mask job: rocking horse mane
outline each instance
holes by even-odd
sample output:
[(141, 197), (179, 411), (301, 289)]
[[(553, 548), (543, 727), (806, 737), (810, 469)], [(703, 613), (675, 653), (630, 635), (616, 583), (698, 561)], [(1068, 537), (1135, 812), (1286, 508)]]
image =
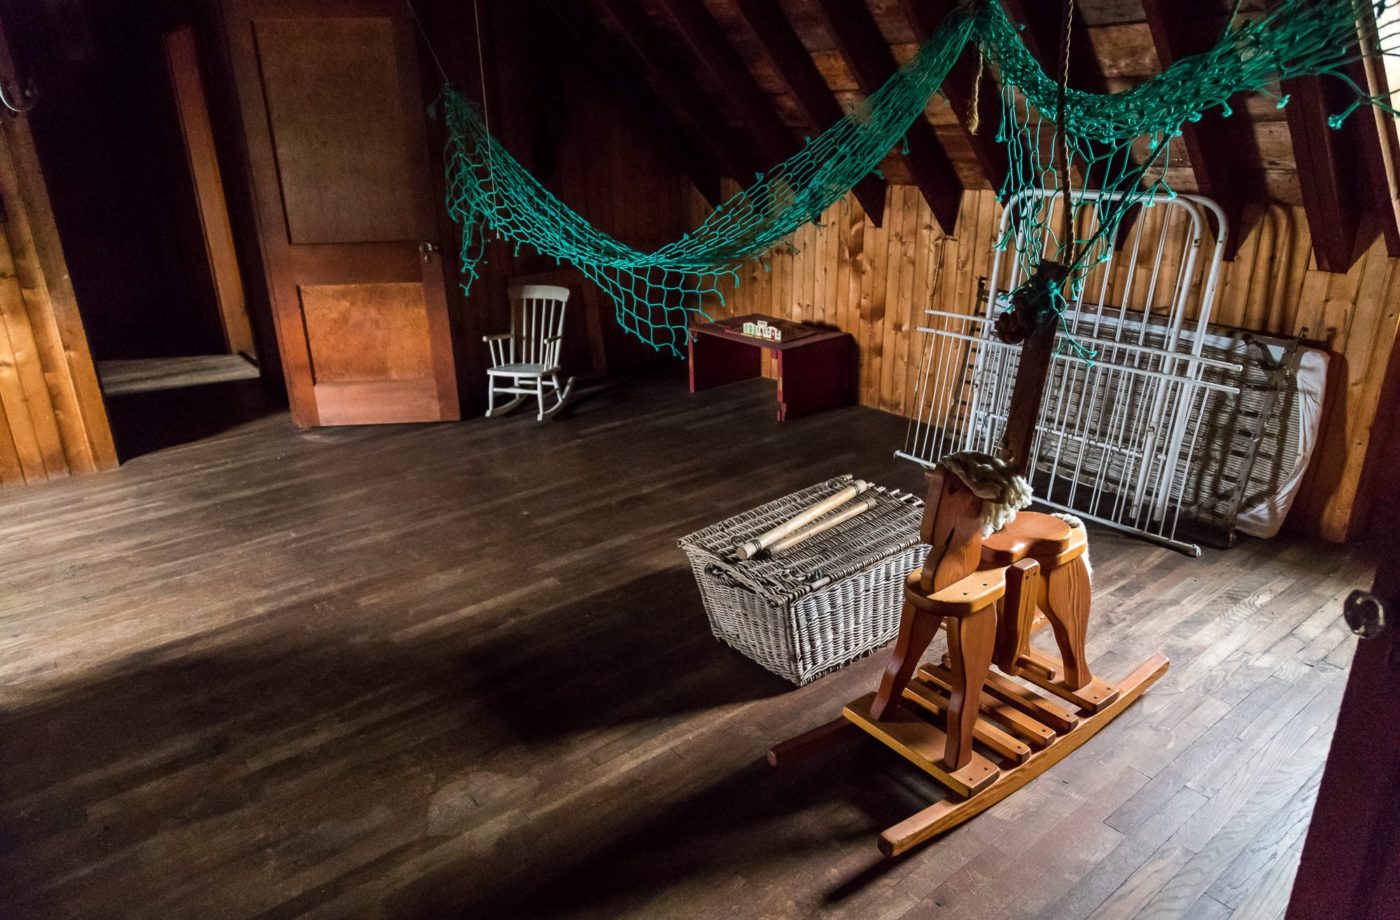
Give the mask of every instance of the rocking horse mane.
[(1031, 504), (1032, 494), (1029, 484), (1006, 463), (990, 454), (974, 451), (964, 451), (945, 455), (938, 463), (938, 467), (953, 474), (975, 495), (983, 500), (981, 523), (981, 536), (986, 537), (999, 530), (1015, 518), (1017, 512)]

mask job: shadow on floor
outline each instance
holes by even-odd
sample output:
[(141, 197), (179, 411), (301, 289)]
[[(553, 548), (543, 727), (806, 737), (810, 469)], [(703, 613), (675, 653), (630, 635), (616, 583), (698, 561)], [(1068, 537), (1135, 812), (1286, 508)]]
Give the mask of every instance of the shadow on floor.
[(106, 404), (119, 456), (123, 462), (163, 449), (204, 439), (286, 408), (285, 399), (272, 393), (268, 385), (259, 380), (241, 380), (175, 389), (127, 393), (107, 397)]
[[(302, 611), (279, 610), (131, 657), (91, 678), (0, 713), (0, 899), (10, 916), (45, 916), (72, 902), (123, 904), (126, 891), (144, 888), (152, 903), (212, 863), (261, 850), (273, 875), (340, 854), (395, 826), (419, 834), (441, 786), (503, 776), (488, 796), (470, 789), (474, 803), (493, 812), (523, 808), (559, 777), (561, 761), (589, 771), (662, 733), (690, 713), (782, 694), (790, 687), (711, 638), (688, 570), (679, 567), (652, 573), (607, 591), (553, 605), (533, 602), (409, 640), (384, 639), (383, 632), (406, 624), (376, 621), (379, 611), (355, 609), (354, 599), (310, 602)], [(264, 626), (271, 616), (284, 625), (290, 617), (303, 631)], [(366, 832), (365, 815), (386, 815)]]
[(532, 623), (477, 640), (456, 656), (457, 669), (473, 698), (490, 699), (493, 716), (508, 723), (522, 740), (537, 742), (591, 727), (638, 722), (778, 695), (791, 689), (791, 685), (713, 639), (690, 569), (677, 567), (652, 573), (614, 589), (542, 608)]
[[(723, 900), (732, 899), (733, 914), (803, 917), (823, 905), (841, 905), (901, 865), (905, 859), (886, 859), (877, 853), (874, 841), (881, 830), (925, 806), (938, 795), (931, 782), (911, 773), (896, 755), (855, 739), (851, 744), (779, 772), (759, 760), (717, 782), (677, 798), (659, 810), (637, 814), (610, 838), (583, 837), (584, 827), (558, 833), (536, 827), (498, 842), (489, 856), (446, 866), (410, 883), (383, 905), (387, 917), (452, 917), (609, 918), (619, 916), (682, 916), (688, 887), (704, 888), (714, 916), (725, 916)], [(814, 853), (854, 848), (846, 874), (821, 873), (797, 888), (763, 885), (764, 877), (779, 864), (797, 865)], [(665, 891), (668, 902), (656, 904), (657, 893)], [(512, 870), (520, 864), (530, 865), (528, 874)]]

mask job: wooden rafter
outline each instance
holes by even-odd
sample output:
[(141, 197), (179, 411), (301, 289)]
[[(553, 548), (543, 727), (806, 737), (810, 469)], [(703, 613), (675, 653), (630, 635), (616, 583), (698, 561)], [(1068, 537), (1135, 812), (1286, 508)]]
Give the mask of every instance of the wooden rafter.
[(683, 56), (659, 32), (648, 16), (637, 5), (635, 0), (599, 0), (599, 5), (609, 13), (617, 26), (621, 40), (656, 82), (662, 93), (671, 99), (696, 125), (707, 148), (729, 176), (747, 184), (753, 175), (768, 166), (749, 147), (747, 140), (733, 129), (715, 104), (699, 88), (685, 66)]
[(626, 55), (599, 24), (572, 0), (554, 0), (548, 5), (612, 92), (650, 128), (647, 133), (657, 145), (660, 153), (683, 170), (704, 198), (714, 206), (721, 201), (720, 181), (721, 170), (707, 154), (704, 144), (688, 129), (682, 126), (660, 102), (649, 92), (637, 74), (628, 72), (622, 62)]
[[(776, 0), (735, 0), (735, 5), (772, 60), (778, 73), (811, 126), (818, 131), (825, 129), (844, 116), (844, 112)], [(855, 186), (854, 192), (868, 218), (877, 226), (882, 224), (887, 188), (885, 181), (874, 175), (868, 175)]]
[(696, 65), (706, 71), (724, 100), (736, 110), (740, 120), (769, 164), (775, 164), (789, 157), (796, 149), (792, 135), (782, 124), (768, 97), (762, 91), (718, 24), (698, 0), (658, 0), (658, 5), (666, 14)]
[[(981, 75), (986, 84), (975, 96), (980, 127), (976, 132), (970, 131), (967, 119), (974, 99), (973, 87), (979, 76), (977, 48), (969, 47), (962, 54), (945, 79), (942, 90), (957, 116), (959, 123), (984, 174), (994, 189), (1000, 189), (1008, 173), (1008, 159), (1005, 146), (996, 140), (997, 126), (1000, 120), (999, 89), (990, 72)], [(958, 7), (954, 0), (900, 0), (901, 7), (917, 41), (923, 42), (936, 32), (945, 18)]]
[[(1386, 241), (1388, 256), (1400, 256), (1400, 134), (1397, 130), (1397, 119), (1388, 112), (1373, 106), (1369, 111), (1360, 111), (1351, 115), (1352, 119), (1361, 119), (1366, 123), (1358, 127), (1363, 145), (1363, 155), (1367, 170), (1367, 188), (1370, 207), (1378, 216), (1382, 233)], [(1374, 56), (1348, 64), (1348, 75), (1358, 86), (1366, 87), (1371, 94), (1380, 98), (1390, 98), (1391, 87), (1387, 79), (1384, 61)]]
[(1359, 180), (1362, 173), (1344, 152), (1355, 140), (1356, 127), (1333, 131), (1327, 123), (1328, 116), (1346, 105), (1340, 85), (1317, 77), (1304, 77), (1282, 82), (1282, 91), (1290, 98), (1285, 110), (1296, 163), (1297, 174), (1318, 268), (1330, 272), (1346, 272), (1371, 240), (1362, 240), (1364, 198)]
[[(1184, 143), (1200, 192), (1216, 201), (1225, 212), (1230, 232), (1223, 257), (1228, 260), (1233, 258), (1247, 230), (1243, 223), (1244, 207), (1247, 202), (1266, 201), (1268, 197), (1258, 145), (1244, 106), (1240, 104), (1228, 119), (1218, 109), (1206, 112), (1199, 122), (1186, 122), (1182, 127)], [(1182, 57), (1207, 51), (1219, 40), (1219, 24), (1213, 20), (1201, 17), (1197, 5), (1189, 0), (1143, 0), (1143, 6), (1161, 65), (1166, 68)]]
[[(890, 48), (864, 3), (853, 0), (818, 0), (838, 47), (855, 77), (862, 92), (868, 96), (879, 88), (895, 71), (898, 65)], [(904, 154), (914, 181), (945, 233), (953, 234), (963, 189), (957, 173), (927, 119), (920, 117), (915, 120), (906, 134), (907, 150)]]
[[(1400, 232), (1395, 197), (1394, 157), (1397, 144), (1393, 119), (1368, 112), (1354, 112), (1337, 131), (1328, 125), (1329, 116), (1345, 111), (1354, 100), (1353, 91), (1340, 80), (1313, 76), (1283, 81), (1280, 87), (1289, 100), (1284, 110), (1295, 157), (1298, 179), (1318, 267), (1324, 271), (1347, 272), (1379, 233), (1385, 236), (1390, 253), (1400, 252)], [(1371, 87), (1371, 92), (1385, 92), (1384, 76), (1369, 72), (1366, 64), (1358, 60), (1346, 67), (1347, 74), (1359, 87)]]

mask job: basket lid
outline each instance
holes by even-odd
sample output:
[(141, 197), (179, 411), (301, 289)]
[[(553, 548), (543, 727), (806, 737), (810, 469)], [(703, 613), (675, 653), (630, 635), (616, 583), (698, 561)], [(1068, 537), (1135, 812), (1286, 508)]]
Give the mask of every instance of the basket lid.
[(744, 561), (738, 558), (736, 547), (787, 521), (802, 511), (850, 486), (854, 478), (848, 473), (785, 496), (692, 533), (679, 541), (684, 551), (705, 558), (705, 563), (757, 592), (776, 599), (796, 597), (866, 569), (917, 544), (923, 503), (914, 495), (876, 486), (859, 497), (874, 502), (874, 507), (781, 553), (762, 553)]

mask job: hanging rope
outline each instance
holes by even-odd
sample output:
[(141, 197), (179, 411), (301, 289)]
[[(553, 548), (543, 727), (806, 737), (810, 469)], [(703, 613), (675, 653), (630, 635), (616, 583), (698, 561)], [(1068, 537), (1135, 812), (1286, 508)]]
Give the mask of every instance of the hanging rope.
[(980, 128), (981, 87), (984, 75), (986, 62), (985, 57), (979, 50), (978, 55), (977, 69), (974, 77), (971, 97), (968, 104), (967, 121), (967, 129), (970, 134), (977, 134)]
[[(705, 300), (721, 301), (725, 281), (738, 285), (740, 264), (771, 250), (803, 224), (816, 221), (896, 148), (969, 42), (998, 70), (1002, 89), (1002, 119), (996, 138), (1007, 145), (1011, 169), (997, 196), (1004, 202), (1027, 190), (1056, 187), (1052, 176), (1066, 182), (1073, 168), (1100, 178), (1103, 191), (1124, 193), (1121, 200), (1100, 203), (1089, 237), (1075, 240), (1072, 224), (1058, 228), (1059, 249), (1069, 256), (1068, 292), (1103, 258), (1124, 214), (1146, 197), (1164, 190), (1170, 145), (1185, 123), (1216, 107), (1228, 116), (1228, 98), (1238, 92), (1270, 92), (1278, 81), (1307, 74), (1341, 78), (1355, 92), (1355, 103), (1330, 119), (1335, 128), (1360, 105), (1375, 104), (1392, 111), (1387, 100), (1373, 98), (1343, 72), (1357, 56), (1357, 24), (1351, 0), (1285, 0), (1268, 13), (1252, 19), (1236, 17), (1210, 52), (1180, 59), (1161, 74), (1119, 94), (1091, 94), (1067, 86), (1065, 72), (1050, 78), (1029, 52), (996, 1), (957, 10), (884, 85), (792, 157), (756, 177), (753, 184), (721, 204), (699, 227), (654, 252), (641, 252), (596, 229), (529, 174), (491, 134), (482, 113), (452, 85), (445, 88), (438, 103), (448, 123), (447, 207), (463, 228), (462, 263), (464, 289), (477, 277), (488, 232), (576, 267), (610, 297), (622, 328), (655, 347), (680, 355), (691, 319), (704, 316)], [(1003, 248), (1019, 237), (1027, 242), (1017, 254), (1032, 276), (1055, 204), (1049, 198), (1018, 205), (1017, 223), (997, 245)], [(1380, 37), (1364, 52), (1377, 54), (1400, 47), (1394, 32)], [(1135, 164), (1131, 147), (1145, 137), (1149, 154)], [(1045, 160), (1046, 112), (1051, 122), (1050, 161)]]

